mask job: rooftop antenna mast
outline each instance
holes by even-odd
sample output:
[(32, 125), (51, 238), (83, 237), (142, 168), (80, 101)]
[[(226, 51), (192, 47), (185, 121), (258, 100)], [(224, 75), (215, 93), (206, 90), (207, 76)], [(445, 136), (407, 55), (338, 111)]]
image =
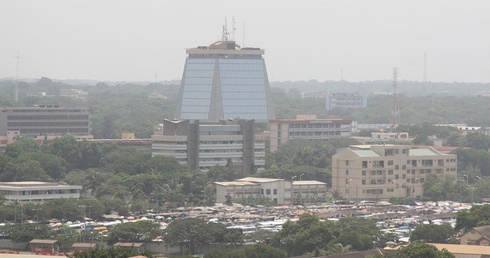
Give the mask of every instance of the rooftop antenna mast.
[(232, 30), (231, 40), (234, 41), (236, 40), (235, 35), (236, 28), (235, 23), (235, 16), (233, 16), (232, 19), (232, 27), (233, 25)]
[(391, 104), (391, 110), (390, 123), (392, 128), (396, 128), (399, 125), (400, 121), (400, 115), (399, 106), (400, 102), (399, 97), (397, 92), (398, 88), (397, 81), (398, 74), (397, 69), (395, 66), (393, 69), (393, 94)]
[(227, 19), (225, 16), (225, 23), (222, 30), (222, 41), (228, 41), (228, 36), (227, 23)]

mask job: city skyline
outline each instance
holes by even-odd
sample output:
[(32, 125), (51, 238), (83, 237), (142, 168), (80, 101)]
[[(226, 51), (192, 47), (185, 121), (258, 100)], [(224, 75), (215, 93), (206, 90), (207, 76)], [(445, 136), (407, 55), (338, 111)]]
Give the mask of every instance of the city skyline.
[(484, 25), (490, 23), (490, 4), (485, 1), (390, 1), (386, 0), (366, 1), (251, 1), (243, 2), (199, 1), (145, 1), (139, 2), (99, 1), (60, 1), (4, 0), (0, 9), (1, 46), (0, 51), (0, 77), (16, 77), (17, 50), (20, 56), (19, 74), (21, 78), (88, 79), (103, 81), (140, 81), (181, 80), (185, 58), (185, 49), (210, 44), (219, 39), (227, 16), (228, 31), (232, 32), (232, 16), (236, 22), (235, 38), (238, 44), (265, 49), (267, 57), (267, 68), (270, 81), (329, 80), (365, 81), (372, 80), (391, 80), (392, 67), (398, 67), (400, 80), (422, 81), (424, 77), (424, 52), (427, 56), (427, 80), (446, 82), (490, 82), (490, 37)]

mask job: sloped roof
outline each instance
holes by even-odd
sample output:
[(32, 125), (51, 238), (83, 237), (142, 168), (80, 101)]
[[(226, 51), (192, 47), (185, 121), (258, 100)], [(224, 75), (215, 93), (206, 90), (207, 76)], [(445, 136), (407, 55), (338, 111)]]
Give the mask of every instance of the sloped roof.
[(361, 157), (380, 157), (380, 155), (375, 152), (371, 150), (363, 150), (355, 149), (351, 149), (354, 153)]

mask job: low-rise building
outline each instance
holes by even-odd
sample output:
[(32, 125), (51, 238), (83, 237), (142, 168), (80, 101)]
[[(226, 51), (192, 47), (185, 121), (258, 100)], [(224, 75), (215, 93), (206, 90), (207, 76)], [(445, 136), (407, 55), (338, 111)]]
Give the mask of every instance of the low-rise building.
[(45, 182), (31, 181), (22, 181), (18, 182), (0, 182), (0, 191), (9, 202), (24, 202), (43, 201), (60, 198), (74, 198), (79, 199), (82, 186), (62, 184), (58, 183)]
[(290, 119), (272, 120), (269, 122), (270, 126), (270, 148), (273, 152), (277, 150), (279, 146), (295, 139), (303, 139), (316, 142), (323, 142), (334, 138), (351, 137), (352, 121), (344, 119), (317, 119), (316, 115), (298, 115), (296, 119)]
[(39, 106), (37, 107), (16, 107), (0, 108), (0, 135), (6, 136), (9, 131), (18, 132), (20, 136), (31, 138), (43, 137), (54, 137), (66, 135), (72, 135), (76, 137), (81, 136), (91, 138), (91, 115), (88, 108), (70, 108), (55, 106)]
[(280, 204), (288, 204), (292, 203), (294, 199), (298, 201), (307, 201), (314, 197), (315, 198), (325, 198), (328, 192), (326, 183), (312, 180), (298, 181), (293, 181), (292, 183), (283, 179), (269, 178), (246, 177), (235, 181), (227, 182), (215, 182), (216, 190), (216, 203), (224, 203), (228, 195), (233, 199), (263, 197), (270, 198), (273, 203)]
[(460, 244), (463, 245), (482, 245), (486, 246), (490, 245), (490, 226), (488, 225), (486, 226), (474, 227), (469, 231), (462, 235), (461, 238)]
[(161, 131), (156, 132), (152, 137), (153, 142), (152, 147), (152, 156), (164, 155), (176, 158), (182, 165), (186, 165), (191, 170), (200, 169), (205, 172), (215, 165), (220, 165), (224, 166), (230, 163), (238, 164), (242, 164), (245, 171), (253, 172), (263, 170), (265, 165), (265, 135), (255, 133), (255, 120), (224, 121), (220, 124), (200, 124), (198, 120), (176, 120), (178, 121), (165, 120)]
[(393, 145), (352, 145), (337, 152), (332, 158), (332, 188), (339, 190), (344, 197), (360, 199), (388, 199), (392, 197), (417, 197), (423, 194), (423, 184), (429, 174), (436, 174), (441, 177), (446, 176), (451, 176), (456, 177), (457, 173), (457, 156), (454, 154), (444, 154), (429, 146)]

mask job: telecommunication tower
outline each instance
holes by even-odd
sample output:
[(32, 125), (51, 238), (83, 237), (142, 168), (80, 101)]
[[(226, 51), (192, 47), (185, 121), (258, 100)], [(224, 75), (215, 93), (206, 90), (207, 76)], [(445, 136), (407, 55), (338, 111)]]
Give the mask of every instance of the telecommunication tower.
[(391, 108), (390, 123), (392, 128), (396, 128), (399, 125), (400, 121), (400, 115), (399, 106), (400, 102), (399, 97), (397, 92), (398, 88), (397, 81), (398, 74), (397, 69), (395, 66), (393, 69), (393, 94), (391, 104)]

